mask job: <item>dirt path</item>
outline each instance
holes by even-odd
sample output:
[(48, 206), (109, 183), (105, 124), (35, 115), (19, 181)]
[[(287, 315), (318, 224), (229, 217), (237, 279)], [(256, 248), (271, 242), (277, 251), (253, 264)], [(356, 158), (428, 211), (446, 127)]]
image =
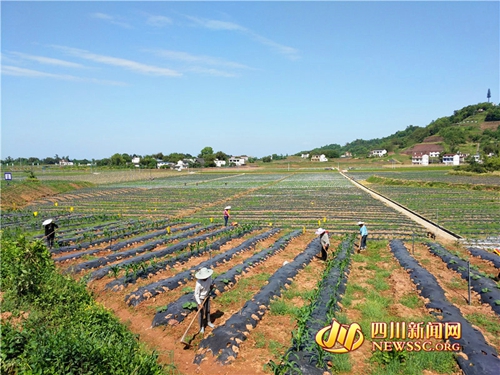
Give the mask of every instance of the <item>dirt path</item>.
[(370, 194), (374, 198), (379, 200), (388, 206), (401, 213), (405, 215), (422, 226), (429, 230), (429, 232), (435, 235), (436, 239), (445, 243), (450, 243), (454, 242), (461, 237), (454, 236), (440, 228), (439, 226), (433, 224), (427, 220), (423, 219), (417, 215), (397, 204), (368, 188), (344, 174), (345, 173), (340, 172), (340, 174), (350, 181), (354, 185), (364, 191)]

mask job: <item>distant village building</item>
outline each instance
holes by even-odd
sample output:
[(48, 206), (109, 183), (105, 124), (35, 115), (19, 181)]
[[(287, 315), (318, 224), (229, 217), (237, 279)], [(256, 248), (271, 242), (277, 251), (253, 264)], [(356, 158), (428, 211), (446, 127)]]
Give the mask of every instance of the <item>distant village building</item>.
[(229, 163), (231, 164), (235, 164), (237, 166), (241, 166), (245, 165), (248, 160), (248, 157), (246, 156), (233, 156), (229, 159)]
[(311, 157), (311, 161), (316, 162), (327, 162), (328, 160), (324, 154), (320, 154), (322, 155), (314, 155)]
[(302, 153), (301, 158), (305, 159), (308, 159), (309, 157), (309, 153), (305, 154), (303, 154)]
[(134, 156), (131, 160), (132, 164), (133, 164), (137, 167), (139, 167), (140, 159), (141, 161), (140, 157), (136, 156)]
[(442, 160), (443, 164), (450, 165), (460, 165), (460, 155), (458, 154), (444, 154), (442, 158)]
[(221, 160), (215, 159), (214, 162), (217, 168), (218, 167), (223, 167), (221, 166), (226, 165), (226, 161), (225, 160)]
[(59, 161), (59, 165), (62, 166), (73, 166), (74, 164), (73, 162), (63, 159), (62, 159)]
[(347, 151), (339, 157), (344, 158), (350, 158), (352, 157), (352, 153)]
[(165, 168), (170, 168), (174, 166), (175, 164), (171, 162), (166, 162), (161, 160), (157, 160), (157, 167), (158, 169)]
[(383, 149), (381, 150), (374, 150), (370, 151), (370, 157), (376, 156), (378, 157), (382, 157), (387, 154), (387, 150)]
[(412, 164), (417, 165), (428, 165), (429, 163), (429, 155), (422, 153), (414, 153), (412, 156)]

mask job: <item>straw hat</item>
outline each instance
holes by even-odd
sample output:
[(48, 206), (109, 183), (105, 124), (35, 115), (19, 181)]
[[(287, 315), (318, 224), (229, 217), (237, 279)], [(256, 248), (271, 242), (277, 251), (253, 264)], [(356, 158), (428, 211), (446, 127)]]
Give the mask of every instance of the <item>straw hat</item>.
[(199, 279), (203, 280), (208, 278), (209, 277), (213, 274), (213, 270), (212, 269), (208, 269), (204, 267), (200, 269), (195, 275), (196, 278)]
[(316, 232), (315, 233), (316, 235), (320, 235), (324, 233), (325, 231), (326, 233), (326, 230), (322, 228), (318, 228)]
[(227, 210), (231, 209), (231, 206), (226, 206), (225, 209)]
[(44, 226), (48, 225), (48, 224), (52, 223), (53, 219), (49, 219), (45, 220), (42, 224)]
[(356, 224), (359, 225), (364, 225), (364, 222), (362, 221), (360, 221)]

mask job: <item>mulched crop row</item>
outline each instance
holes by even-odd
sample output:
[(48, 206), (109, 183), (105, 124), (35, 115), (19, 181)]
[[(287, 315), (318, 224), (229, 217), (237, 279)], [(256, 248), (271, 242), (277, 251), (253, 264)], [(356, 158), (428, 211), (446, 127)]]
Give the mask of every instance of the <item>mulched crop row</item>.
[(457, 322), (461, 324), (461, 339), (456, 339), (450, 336), (450, 342), (460, 344), (461, 349), (465, 356), (457, 355), (456, 359), (463, 372), (467, 375), (496, 375), (500, 374), (500, 360), (495, 349), (488, 344), (483, 335), (470, 324), (462, 315), (459, 309), (447, 300), (444, 291), (439, 285), (435, 277), (419, 264), (410, 254), (404, 245), (400, 240), (392, 240), (390, 244), (391, 251), (404, 269), (408, 271), (412, 280), (415, 284), (423, 297), (427, 299), (426, 308), (439, 311), (443, 322)]
[(271, 301), (275, 298), (279, 298), (284, 287), (290, 284), (299, 271), (309, 264), (313, 258), (319, 251), (319, 241), (316, 237), (307, 247), (304, 251), (295, 257), (293, 261), (284, 265), (271, 276), (268, 281), (252, 299), (247, 301), (241, 309), (230, 317), (223, 325), (219, 326), (213, 330), (211, 335), (200, 342), (199, 349), (195, 357), (194, 362), (198, 364), (210, 353), (216, 357), (216, 361), (221, 364), (228, 364), (236, 358), (239, 352), (239, 344), (246, 340), (250, 330), (255, 328), (266, 312)]
[(275, 234), (281, 230), (280, 228), (274, 228), (266, 232), (259, 234), (244, 242), (240, 245), (201, 263), (191, 268), (172, 277), (144, 286), (129, 294), (125, 298), (126, 303), (132, 306), (136, 306), (143, 301), (166, 291), (174, 289), (184, 284), (193, 279), (195, 272), (202, 267), (211, 268), (229, 260), (237, 254), (254, 248), (257, 243)]
[[(263, 262), (271, 256), (284, 249), (289, 242), (294, 238), (298, 236), (303, 232), (297, 230), (280, 238), (270, 247), (259, 252), (248, 258), (242, 263), (235, 266), (226, 272), (220, 275), (213, 280), (214, 288), (212, 292), (212, 298), (215, 298), (229, 289), (237, 283), (240, 276), (251, 268)], [(195, 301), (194, 295), (190, 293), (183, 296), (166, 306), (164, 310), (158, 311), (153, 320), (152, 326), (155, 327), (161, 325), (181, 323), (193, 310), (183, 306), (187, 303)]]

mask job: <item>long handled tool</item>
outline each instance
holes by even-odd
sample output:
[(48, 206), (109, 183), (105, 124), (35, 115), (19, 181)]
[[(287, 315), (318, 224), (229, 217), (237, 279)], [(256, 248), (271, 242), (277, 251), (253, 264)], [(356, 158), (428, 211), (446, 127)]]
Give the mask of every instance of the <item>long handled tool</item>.
[(191, 321), (182, 337), (181, 336), (180, 342), (185, 345), (185, 349), (186, 349), (190, 347), (190, 343), (186, 342), (185, 339), (186, 336), (189, 330), (200, 312), (202, 310), (205, 303), (209, 296), (209, 294), (208, 294), (203, 301), (201, 305), (202, 307), (198, 309), (195, 315)]

